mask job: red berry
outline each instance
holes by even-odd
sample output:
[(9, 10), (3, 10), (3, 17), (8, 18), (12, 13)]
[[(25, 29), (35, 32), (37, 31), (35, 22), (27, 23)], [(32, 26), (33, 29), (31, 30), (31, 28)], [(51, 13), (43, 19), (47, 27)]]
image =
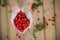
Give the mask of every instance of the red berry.
[(45, 25), (48, 26), (48, 23)]
[(53, 15), (56, 16), (56, 14)]
[(55, 18), (54, 20), (51, 21), (55, 22)]
[(53, 23), (52, 25), (54, 26), (56, 24)]
[(18, 27), (19, 27), (19, 25), (15, 25)]
[(18, 38), (21, 38), (19, 35)]
[(8, 38), (8, 36), (5, 37)]
[(46, 20), (44, 16), (43, 19), (44, 20)]
[(51, 21), (51, 19), (48, 20)]
[(18, 36), (18, 33), (15, 35)]
[(20, 11), (17, 15), (14, 20), (14, 24), (19, 31), (23, 32), (25, 28), (26, 29), (29, 25), (30, 21), (29, 20), (26, 16), (24, 12)]
[(55, 15), (54, 17), (51, 18), (55, 19)]
[(37, 4), (37, 6), (40, 6), (40, 4)]
[(5, 5), (3, 4), (0, 6), (5, 7)]
[(19, 17), (21, 17), (20, 13), (18, 16)]
[(9, 13), (13, 12), (11, 11), (10, 9)]
[(40, 19), (41, 18), (36, 19), (39, 21)]

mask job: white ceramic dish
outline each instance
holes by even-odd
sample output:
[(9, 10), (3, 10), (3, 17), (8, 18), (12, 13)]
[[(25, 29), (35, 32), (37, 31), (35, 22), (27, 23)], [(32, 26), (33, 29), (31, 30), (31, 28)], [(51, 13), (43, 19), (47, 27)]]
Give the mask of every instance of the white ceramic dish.
[[(10, 19), (14, 29), (16, 29), (18, 32), (23, 34), (25, 32), (29, 29), (31, 29), (32, 25), (32, 15), (30, 11), (24, 7), (20, 9), (20, 8), (17, 7), (13, 9), (11, 14), (11, 18)], [(20, 10), (24, 12), (25, 12), (25, 13), (27, 17), (30, 21), (30, 23), (28, 27), (22, 32), (19, 31), (15, 26), (13, 22), (13, 21), (17, 14)]]

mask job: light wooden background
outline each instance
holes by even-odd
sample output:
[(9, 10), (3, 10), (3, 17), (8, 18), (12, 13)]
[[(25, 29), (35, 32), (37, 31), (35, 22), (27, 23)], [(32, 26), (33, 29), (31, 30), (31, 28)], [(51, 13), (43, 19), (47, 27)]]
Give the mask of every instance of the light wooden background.
[[(60, 0), (54, 0), (54, 4), (55, 4), (55, 6), (53, 5), (53, 0), (43, 0), (43, 2), (44, 3), (43, 6), (40, 7), (39, 8), (38, 10), (40, 10), (40, 13), (44, 13), (44, 15), (48, 23), (48, 26), (46, 27), (47, 28), (41, 31), (41, 32), (37, 32), (36, 35), (37, 36), (37, 40), (60, 40)], [(19, 35), (17, 35), (18, 34), (16, 30), (14, 30), (14, 28), (12, 26), (10, 21), (10, 16), (12, 16), (10, 15), (10, 7), (9, 6), (3, 7), (0, 6), (0, 40), (21, 40), (22, 38), (21, 39)], [(26, 32), (23, 38), (23, 40), (34, 40), (33, 36), (32, 36), (32, 29)], [(38, 15), (36, 11), (32, 14), (33, 15), (33, 18), (34, 20), (33, 20), (33, 24), (35, 24), (37, 21), (36, 18), (42, 16), (38, 14)], [(52, 21), (49, 21), (49, 19), (52, 19), (53, 16), (55, 12), (58, 15), (56, 16), (56, 25), (52, 25)], [(31, 4), (30, 3), (28, 5), (29, 9)], [(54, 8), (55, 8), (55, 11), (54, 11)], [(42, 12), (45, 11), (45, 12)], [(33, 25), (32, 25), (33, 28)], [(29, 1), (30, 2), (30, 0)], [(37, 14), (37, 15), (36, 14)], [(39, 15), (39, 16), (38, 16)]]

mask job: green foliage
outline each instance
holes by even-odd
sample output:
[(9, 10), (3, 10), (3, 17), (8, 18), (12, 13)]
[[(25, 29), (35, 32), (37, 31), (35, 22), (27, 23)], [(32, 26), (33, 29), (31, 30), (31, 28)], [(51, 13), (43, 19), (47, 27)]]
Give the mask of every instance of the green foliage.
[(1, 6), (1, 1), (3, 0), (0, 0), (0, 4)]
[(35, 27), (37, 28), (38, 26), (37, 22), (34, 26)]
[[(7, 6), (6, 5), (8, 4), (7, 1), (8, 0), (3, 0), (3, 5)], [(2, 0), (0, 0), (0, 5), (2, 5), (1, 2), (2, 4)]]
[(45, 28), (45, 24), (42, 24), (42, 28)]
[(4, 4), (6, 7), (7, 3), (8, 5), (7, 0), (4, 0)]
[(38, 3), (42, 1), (40, 0), (36, 0)]
[(44, 3), (40, 0), (36, 0), (38, 3), (39, 4), (42, 6), (43, 4)]
[(37, 9), (38, 7), (36, 3), (33, 3), (32, 6), (34, 9)]
[(39, 31), (43, 30), (41, 29), (40, 27)]

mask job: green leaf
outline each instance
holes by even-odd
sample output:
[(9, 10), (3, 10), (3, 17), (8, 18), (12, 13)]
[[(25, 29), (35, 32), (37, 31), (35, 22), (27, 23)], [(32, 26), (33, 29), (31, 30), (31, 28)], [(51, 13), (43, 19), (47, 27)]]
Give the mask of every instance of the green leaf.
[(32, 6), (34, 9), (37, 9), (38, 7), (36, 3), (33, 3)]
[(41, 28), (38, 30), (41, 31), (43, 29)]
[(46, 27), (45, 26), (45, 24), (42, 24), (42, 28)]
[(5, 0), (4, 3), (4, 5), (7, 5), (7, 3), (8, 5), (7, 0)]
[(41, 0), (40, 0), (37, 0), (38, 4), (40, 4), (42, 7), (43, 3)]
[(0, 5), (2, 1), (3, 0), (0, 0)]
[(39, 3), (42, 1), (40, 0), (35, 0)]
[(38, 3), (42, 6), (43, 4), (43, 2)]
[(34, 27), (38, 27), (38, 26), (37, 22), (34, 26)]

